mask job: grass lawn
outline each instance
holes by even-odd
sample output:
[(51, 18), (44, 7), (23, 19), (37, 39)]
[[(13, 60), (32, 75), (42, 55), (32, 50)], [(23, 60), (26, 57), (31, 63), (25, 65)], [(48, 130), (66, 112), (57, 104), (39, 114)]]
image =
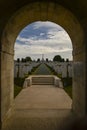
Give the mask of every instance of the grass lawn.
[(72, 98), (72, 86), (68, 86), (64, 87), (64, 89), (71, 98)]
[(32, 74), (34, 70), (35, 72), (36, 69), (39, 65), (38, 66), (33, 68), (31, 73), (28, 74), (30, 75), (26, 75), (24, 76), (26, 77), (22, 78), (17, 77), (19, 78), (14, 78), (14, 98), (19, 94), (23, 87), (23, 85), (25, 78)]
[(25, 78), (14, 78), (14, 98), (17, 96), (22, 89), (23, 87), (23, 85)]
[(14, 86), (14, 98), (17, 96), (22, 89), (22, 87), (15, 85)]

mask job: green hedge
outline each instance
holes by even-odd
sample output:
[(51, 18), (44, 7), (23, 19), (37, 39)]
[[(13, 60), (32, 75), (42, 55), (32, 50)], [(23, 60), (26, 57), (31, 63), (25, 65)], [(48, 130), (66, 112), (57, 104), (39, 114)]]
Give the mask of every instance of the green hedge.
[(19, 94), (22, 89), (23, 88), (16, 85), (14, 85), (14, 98)]
[(68, 77), (64, 78), (61, 78), (62, 82), (63, 82), (63, 86), (66, 87), (67, 86), (71, 86), (72, 84), (72, 78)]
[(64, 87), (64, 89), (71, 98), (72, 98), (72, 86), (68, 86)]
[(22, 87), (24, 82), (25, 78), (14, 78), (14, 84), (18, 86)]
[(22, 89), (23, 87), (23, 85), (25, 78), (14, 78), (14, 97), (16, 97)]

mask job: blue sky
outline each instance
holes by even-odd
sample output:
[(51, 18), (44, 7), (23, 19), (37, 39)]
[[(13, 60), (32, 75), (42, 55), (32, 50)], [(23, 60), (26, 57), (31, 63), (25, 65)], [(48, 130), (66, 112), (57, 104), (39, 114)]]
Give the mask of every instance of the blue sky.
[(70, 39), (68, 35), (63, 28), (62, 28), (58, 25), (54, 23), (47, 21), (48, 22), (43, 22), (37, 21), (39, 22), (35, 22), (31, 24), (30, 24), (23, 29), (19, 34), (16, 40), (15, 45), (15, 57), (14, 57), (15, 59), (24, 57), (29, 56), (34, 60), (34, 59), (38, 59), (39, 57), (41, 60), (42, 54), (44, 54), (44, 58), (48, 58), (48, 59), (52, 60), (55, 55), (60, 55), (64, 58), (70, 58), (68, 59), (72, 60), (72, 44)]

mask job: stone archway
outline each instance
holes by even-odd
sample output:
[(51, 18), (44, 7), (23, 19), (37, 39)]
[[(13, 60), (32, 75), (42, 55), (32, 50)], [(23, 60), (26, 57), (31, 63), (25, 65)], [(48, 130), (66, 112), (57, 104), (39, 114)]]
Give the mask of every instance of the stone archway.
[(86, 104), (85, 81), (85, 52), (84, 37), (84, 33), (82, 27), (75, 16), (68, 10), (64, 8), (56, 3), (46, 2), (36, 2), (34, 3), (30, 3), (29, 5), (25, 6), (16, 12), (15, 13), (8, 21), (8, 22), (3, 30), (3, 33), (1, 39), (1, 80), (1, 122), (3, 122), (11, 113), (13, 105), (13, 79), (14, 75), (13, 71), (14, 61), (14, 46), (15, 40), (19, 32), (27, 25), (35, 21), (51, 21), (56, 23), (63, 27), (66, 30), (70, 37), (72, 41), (73, 49), (74, 69), (73, 72), (73, 107), (72, 105), (73, 110), (77, 115), (84, 116), (86, 113)]

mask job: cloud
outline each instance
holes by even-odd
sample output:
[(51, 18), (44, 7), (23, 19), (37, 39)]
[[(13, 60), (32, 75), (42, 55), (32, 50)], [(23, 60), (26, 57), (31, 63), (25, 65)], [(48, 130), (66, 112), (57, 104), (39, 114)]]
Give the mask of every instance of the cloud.
[(15, 49), (15, 58), (20, 57), (31, 55), (31, 57), (35, 55), (35, 57), (37, 57), (43, 53), (46, 55), (48, 54), (48, 58), (53, 54), (62, 53), (60, 54), (66, 53), (70, 56), (68, 57), (72, 57), (72, 46), (71, 41), (68, 35), (65, 31), (64, 29), (63, 29), (59, 26), (58, 25), (51, 22), (36, 22), (34, 23), (33, 23), (22, 30), (18, 36), (16, 40)]
[(44, 33), (40, 33), (40, 36), (44, 36), (46, 34)]
[(48, 30), (53, 29), (55, 30), (55, 29), (60, 31), (61, 30), (63, 29), (58, 25), (52, 22), (46, 21), (48, 22), (44, 22), (38, 21), (40, 22), (36, 22), (35, 25), (33, 22), (33, 29), (36, 29), (34, 30), (39, 29), (40, 29), (44, 27), (45, 28), (50, 29)]
[[(38, 45), (40, 46), (31, 46), (29, 47), (28, 45), (24, 45), (20, 46), (19, 44), (16, 44), (16, 55), (17, 55), (22, 58), (22, 57), (31, 56), (32, 58), (32, 55), (37, 55), (37, 59), (38, 57), (38, 55), (45, 54), (43, 55), (48, 55), (48, 57), (53, 54), (58, 54), (71, 52), (72, 50), (72, 49), (65, 47), (67, 48), (64, 47), (60, 48), (62, 47), (57, 48), (59, 47), (52, 48), (54, 47), (47, 46), (49, 47), (43, 46)], [(34, 57), (33, 58), (34, 60)]]

